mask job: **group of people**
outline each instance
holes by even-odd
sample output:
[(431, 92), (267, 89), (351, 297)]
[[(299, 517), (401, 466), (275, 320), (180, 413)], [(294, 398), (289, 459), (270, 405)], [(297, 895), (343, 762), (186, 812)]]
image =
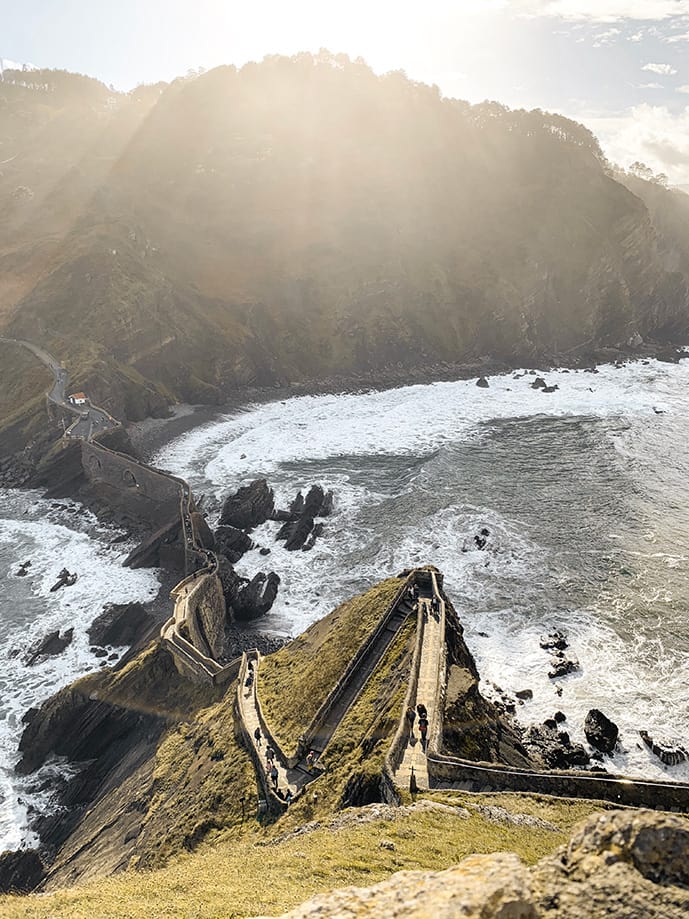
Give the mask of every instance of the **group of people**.
[(421, 745), (424, 753), (427, 745), (428, 721), (428, 715), (426, 707), (422, 703), (418, 703), (416, 709), (410, 705), (407, 709), (406, 717), (409, 728), (409, 739), (412, 743), (414, 739), (414, 725), (418, 714), (418, 725)]
[[(419, 599), (419, 589), (417, 584), (413, 583), (408, 589), (407, 595), (416, 609)], [(434, 594), (430, 601), (431, 610), (436, 620), (439, 616), (441, 607), (440, 604), (441, 602), (438, 596)], [(426, 619), (426, 615), (427, 607), (424, 607), (424, 619)]]
[[(265, 771), (277, 795), (280, 799), (285, 801), (288, 806), (293, 801), (293, 795), (291, 790), (288, 786), (285, 792), (280, 789), (278, 784), (279, 774), (275, 761), (276, 753), (273, 747), (268, 743), (265, 750)], [(262, 747), (263, 737), (260, 727), (256, 727), (254, 731), (254, 739), (258, 748)]]

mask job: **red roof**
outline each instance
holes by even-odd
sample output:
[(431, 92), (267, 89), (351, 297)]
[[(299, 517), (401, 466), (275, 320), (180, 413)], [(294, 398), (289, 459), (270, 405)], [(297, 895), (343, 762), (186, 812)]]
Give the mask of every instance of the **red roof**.
[(73, 394), (68, 398), (73, 399), (86, 399), (86, 396), (84, 392), (78, 392)]

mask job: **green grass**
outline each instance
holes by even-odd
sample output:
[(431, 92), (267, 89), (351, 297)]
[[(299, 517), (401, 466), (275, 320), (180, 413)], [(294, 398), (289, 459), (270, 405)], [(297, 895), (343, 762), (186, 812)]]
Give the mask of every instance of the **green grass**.
[(295, 751), (300, 737), (366, 637), (379, 622), (402, 584), (402, 579), (389, 578), (367, 592), (344, 603), (322, 620), (312, 626), (292, 643), (266, 659), (261, 665), (259, 688), (260, 699), (264, 714), (278, 744), (287, 756)]
[(514, 808), (526, 814), (531, 808), (560, 828), (557, 832), (493, 822), (472, 811), (467, 818), (461, 810), (418, 810), (389, 819), (322, 827), (271, 845), (274, 828), (245, 827), (219, 836), (193, 853), (176, 858), (160, 871), (131, 872), (43, 896), (0, 898), (0, 913), (7, 919), (134, 919), (153, 916), (215, 919), (258, 915), (277, 915), (319, 892), (347, 885), (371, 885), (400, 870), (443, 870), (475, 852), (514, 851), (529, 865), (564, 842), (575, 822), (599, 808), (590, 802), (545, 801), (527, 796), (513, 797), (507, 805), (505, 796), (451, 796), (452, 805), (483, 804)]

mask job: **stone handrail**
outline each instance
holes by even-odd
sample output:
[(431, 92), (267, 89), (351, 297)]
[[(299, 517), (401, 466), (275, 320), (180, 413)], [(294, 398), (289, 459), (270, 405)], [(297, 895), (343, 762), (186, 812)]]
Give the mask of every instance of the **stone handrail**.
[(315, 714), (306, 730), (300, 739), (296, 754), (288, 760), (291, 766), (295, 765), (305, 754), (310, 745), (310, 741), (324, 724), (333, 707), (347, 687), (351, 680), (355, 679), (361, 660), (378, 641), (415, 578), (416, 571), (412, 571), (404, 580), (374, 631), (370, 633), (360, 646), (343, 673)]
[(424, 637), (424, 618), (422, 605), (417, 604), (417, 634), (412, 658), (410, 675), (398, 727), (385, 759), (385, 767), (388, 777), (392, 777), (402, 761), (405, 747), (409, 733), (409, 727), (406, 716), (406, 712), (411, 706), (416, 697), (419, 675), (419, 670)]

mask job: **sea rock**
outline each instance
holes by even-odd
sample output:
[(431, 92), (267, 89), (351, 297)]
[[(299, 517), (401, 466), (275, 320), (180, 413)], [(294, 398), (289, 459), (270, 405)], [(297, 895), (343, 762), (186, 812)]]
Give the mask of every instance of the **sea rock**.
[(0, 894), (13, 893), (22, 894), (32, 892), (42, 881), (46, 870), (39, 854), (34, 848), (16, 851), (6, 851), (0, 854)]
[(561, 711), (557, 710), (553, 717), (557, 725), (558, 724), (563, 723), (566, 719), (566, 715)]
[(257, 479), (247, 486), (243, 486), (234, 494), (225, 499), (220, 518), (220, 524), (237, 528), (249, 530), (263, 523), (270, 518), (274, 511), (274, 494), (265, 479)]
[(232, 605), (236, 619), (241, 620), (252, 620), (266, 614), (272, 606), (276, 598), (280, 582), (279, 576), (274, 571), (267, 574), (260, 572), (250, 581), (239, 588), (236, 593)]
[(684, 747), (663, 741), (659, 741), (650, 736), (645, 730), (639, 732), (642, 739), (651, 752), (659, 758), (665, 765), (674, 766), (689, 759), (689, 753)]
[(527, 749), (537, 754), (544, 763), (551, 768), (560, 769), (585, 766), (589, 764), (590, 758), (581, 744), (572, 744), (568, 733), (557, 731), (557, 725), (554, 719), (548, 719), (543, 725), (530, 727), (524, 741)]
[(585, 719), (584, 728), (587, 741), (594, 747), (600, 751), (608, 754), (613, 752), (618, 738), (619, 732), (618, 726), (613, 722), (603, 713), (597, 709), (592, 709), (587, 714)]
[(27, 666), (33, 666), (43, 658), (50, 656), (55, 656), (63, 652), (72, 643), (74, 630), (73, 628), (69, 628), (62, 634), (58, 629), (48, 634), (42, 639), (34, 643), (28, 650), (24, 659)]
[(104, 610), (93, 622), (87, 631), (91, 645), (120, 647), (133, 644), (140, 638), (153, 626), (154, 620), (141, 603), (137, 602), (122, 604), (108, 604)]
[(219, 526), (215, 531), (215, 543), (216, 551), (223, 554), (227, 558), (231, 564), (235, 564), (248, 551), (254, 547), (254, 543), (246, 532), (233, 526)]
[(530, 689), (523, 689), (525, 690), (520, 690), (515, 693), (515, 697), (523, 701), (527, 700), (531, 700), (533, 697), (533, 691)]
[(542, 393), (552, 393), (558, 390), (559, 388), (560, 387), (556, 384), (552, 384), (554, 385), (547, 385), (541, 388)]
[(546, 381), (540, 377), (536, 377), (532, 383), (530, 384), (532, 389), (546, 389), (547, 385)]
[(77, 573), (70, 573), (67, 568), (63, 568), (59, 574), (56, 583), (50, 588), (50, 592), (56, 592), (64, 586), (72, 586), (77, 580)]
[(561, 631), (554, 631), (546, 637), (542, 637), (539, 643), (541, 648), (545, 650), (565, 650), (569, 647), (566, 636)]
[(563, 657), (552, 657), (550, 662), (551, 664), (551, 669), (548, 673), (549, 679), (556, 679), (580, 670), (580, 664), (576, 659)]
[(487, 379), (483, 376), (480, 376), (476, 382), (476, 386), (480, 388), (489, 388), (489, 383)]

